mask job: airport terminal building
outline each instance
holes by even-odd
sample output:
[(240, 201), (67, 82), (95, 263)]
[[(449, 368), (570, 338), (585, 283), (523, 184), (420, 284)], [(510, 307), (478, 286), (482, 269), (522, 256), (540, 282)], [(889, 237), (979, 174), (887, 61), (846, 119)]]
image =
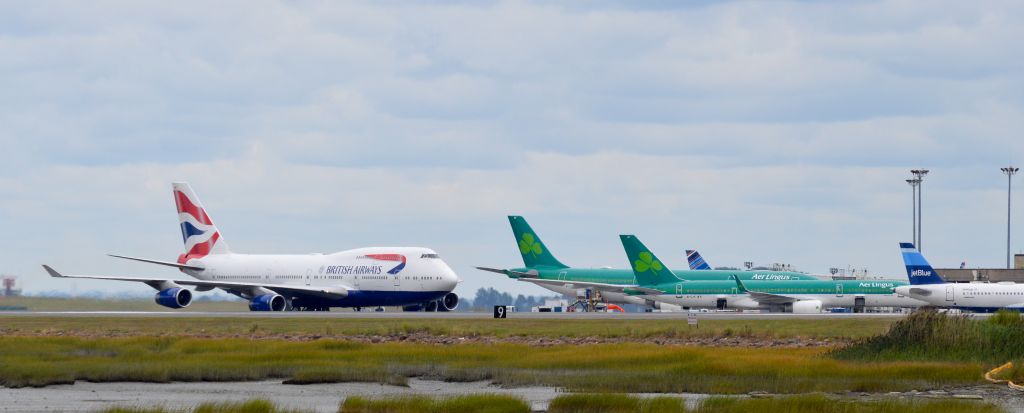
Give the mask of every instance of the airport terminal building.
[(1024, 283), (1024, 254), (1016, 254), (1014, 257), (1014, 269), (998, 268), (936, 268), (936, 272), (948, 282), (1007, 282)]

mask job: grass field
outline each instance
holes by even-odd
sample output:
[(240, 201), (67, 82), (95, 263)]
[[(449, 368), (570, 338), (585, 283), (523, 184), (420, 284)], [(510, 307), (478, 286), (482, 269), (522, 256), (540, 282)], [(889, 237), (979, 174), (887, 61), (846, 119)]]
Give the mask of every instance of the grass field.
[(807, 319), (734, 320), (724, 319), (702, 320), (699, 329), (688, 326), (685, 320), (640, 320), (510, 319), (497, 321), (490, 319), (418, 319), (414, 320), (337, 318), (272, 318), (262, 319), (240, 318), (164, 318), (129, 316), (115, 318), (105, 317), (21, 317), (0, 315), (0, 332), (4, 335), (52, 335), (56, 334), (78, 336), (147, 336), (252, 337), (278, 338), (293, 337), (342, 339), (354, 336), (399, 336), (420, 333), (449, 337), (502, 337), (575, 338), (585, 337), (608, 338), (622, 338), (627, 340), (672, 339), (696, 337), (806, 338), (845, 341), (873, 336), (884, 332), (897, 320), (888, 318), (818, 320)]
[(864, 391), (871, 392), (918, 390), (979, 384), (985, 366), (980, 363), (950, 362), (864, 362), (835, 360), (826, 356), (827, 348), (726, 348), (629, 343), (570, 346), (533, 346), (507, 343), (443, 345), (411, 343), (361, 343), (338, 340), (295, 341), (271, 339), (213, 338), (168, 337), (114, 338), (46, 337), (0, 337), (0, 384), (10, 387), (38, 386), (84, 380), (97, 382), (242, 381), (277, 378), (294, 384), (357, 381), (402, 384), (408, 376), (453, 381), (489, 380), (507, 386), (539, 385), (561, 387), (573, 392), (685, 392), (730, 394), (758, 391), (785, 393)]
[[(816, 413), (1001, 413), (1006, 411), (994, 404), (956, 400), (902, 400), (898, 399), (864, 400), (825, 397), (821, 395), (796, 396), (765, 399), (723, 398), (711, 398), (701, 403), (694, 409), (687, 409), (682, 400), (669, 397), (643, 398), (625, 395), (595, 394), (561, 395), (550, 403), (548, 413), (738, 413), (761, 412)], [(446, 398), (414, 397), (378, 398), (348, 397), (339, 408), (339, 413), (529, 413), (531, 407), (522, 400), (509, 396), (478, 395)], [(282, 413), (289, 412), (264, 399), (235, 403), (203, 404), (190, 411), (193, 413)], [(104, 413), (167, 413), (188, 411), (159, 408), (139, 409), (126, 407), (105, 410)]]

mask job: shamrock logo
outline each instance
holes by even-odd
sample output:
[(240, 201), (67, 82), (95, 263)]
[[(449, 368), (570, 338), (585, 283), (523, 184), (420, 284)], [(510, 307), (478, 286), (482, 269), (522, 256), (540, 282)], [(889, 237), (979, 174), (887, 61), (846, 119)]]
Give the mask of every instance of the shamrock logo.
[(544, 252), (543, 248), (540, 243), (535, 239), (534, 235), (529, 233), (524, 233), (518, 245), (520, 250), (523, 255), (530, 254), (535, 258)]
[(637, 260), (634, 261), (634, 269), (638, 272), (645, 272), (649, 270), (653, 272), (660, 272), (664, 268), (662, 264), (659, 260), (654, 259), (654, 255), (649, 252), (641, 252)]

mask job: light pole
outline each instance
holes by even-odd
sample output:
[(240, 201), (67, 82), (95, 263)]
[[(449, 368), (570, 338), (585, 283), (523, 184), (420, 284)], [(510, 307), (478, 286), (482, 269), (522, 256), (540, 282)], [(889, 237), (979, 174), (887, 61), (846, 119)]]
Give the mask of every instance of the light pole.
[(1011, 213), (1011, 201), (1012, 179), (1013, 175), (1018, 172), (1019, 168), (1011, 166), (1001, 168), (1002, 172), (1008, 176), (1008, 189), (1007, 212), (1007, 269), (1011, 269), (1011, 251), (1010, 247), (1011, 237), (1010, 227)]
[(906, 181), (912, 188), (912, 208), (913, 212), (912, 217), (912, 240), (915, 246), (917, 246), (917, 187), (920, 183), (920, 179), (907, 179)]
[(918, 195), (917, 200), (918, 204), (917, 211), (918, 211), (917, 216), (918, 223), (917, 228), (917, 250), (922, 252), (922, 245), (923, 241), (921, 236), (923, 223), (922, 217), (923, 215), (922, 206), (923, 182), (924, 176), (928, 174), (930, 170), (924, 169), (915, 169), (910, 171), (915, 177), (917, 181), (917, 189)]

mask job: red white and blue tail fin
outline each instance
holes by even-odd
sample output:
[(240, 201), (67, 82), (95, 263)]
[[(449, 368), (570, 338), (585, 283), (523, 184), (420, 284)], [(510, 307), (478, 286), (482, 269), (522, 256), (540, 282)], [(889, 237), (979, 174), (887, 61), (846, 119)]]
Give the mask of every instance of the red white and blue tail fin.
[(188, 183), (176, 182), (172, 184), (175, 202), (186, 252), (178, 257), (178, 263), (185, 264), (188, 260), (201, 258), (211, 254), (226, 254), (230, 253), (228, 246), (192, 189)]

